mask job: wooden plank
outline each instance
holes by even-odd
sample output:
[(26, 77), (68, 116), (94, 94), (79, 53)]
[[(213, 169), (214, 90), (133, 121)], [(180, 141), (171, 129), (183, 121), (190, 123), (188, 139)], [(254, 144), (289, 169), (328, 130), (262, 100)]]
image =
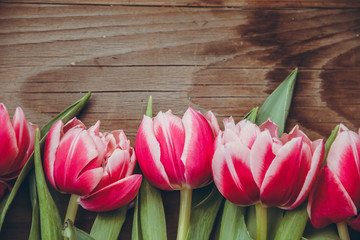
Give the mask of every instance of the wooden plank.
[[(170, 6), (175, 7), (175, 6), (198, 7), (234, 7), (257, 8), (302, 8), (306, 7), (321, 8), (353, 8), (360, 7), (359, 1), (353, 0), (338, 1), (336, 0), (303, 0), (299, 1), (295, 0), (287, 0), (283, 1), (273, 0), (79, 0), (75, 1), (69, 0), (45, 0), (40, 3), (73, 4), (109, 5), (142, 6)], [(21, 0), (20, 2), (27, 3), (38, 3), (37, 1), (31, 0)], [(9, 0), (6, 2), (14, 2), (18, 3), (19, 1), (15, 0)]]
[[(154, 112), (172, 109), (175, 114), (181, 116), (189, 105), (204, 113), (211, 109), (221, 122), (223, 118), (233, 116), (237, 122), (253, 107), (261, 105), (268, 96), (295, 66), (300, 68), (288, 124), (287, 131), (296, 124), (313, 139), (328, 136), (335, 125), (341, 122), (353, 130), (360, 126), (360, 87), (359, 83), (360, 67), (360, 12), (358, 1), (223, 1), (195, 1), (117, 1), (113, 7), (110, 1), (53, 1), (49, 0), (40, 4), (16, 4), (12, 2), (0, 4), (0, 102), (4, 102), (12, 115), (18, 105), (24, 109), (27, 119), (41, 126), (53, 116), (90, 90), (94, 92), (89, 104), (80, 116), (88, 127), (100, 119), (102, 131), (124, 129), (132, 144), (145, 109), (148, 96), (152, 95), (154, 99)], [(30, 224), (30, 205), (23, 204), (28, 195), (25, 189), (18, 197), (7, 218), (0, 239), (26, 239)], [(167, 218), (169, 239), (175, 239), (178, 207), (178, 192), (163, 193)], [(80, 209), (77, 226), (89, 232), (95, 214)], [(119, 238), (130, 239), (131, 229), (131, 211)], [(68, 198), (64, 196), (61, 200), (65, 209)], [(157, 7), (166, 4), (170, 7)]]
[(256, 68), (281, 68), (285, 67), (328, 68), (359, 67), (360, 37), (360, 10), (337, 9), (333, 10), (306, 9), (302, 10), (249, 10), (229, 9), (157, 8), (106, 6), (50, 6), (1, 4), (0, 13), (0, 51), (3, 56), (0, 60), (1, 67), (20, 66), (34, 66), (46, 68), (50, 67), (78, 65), (83, 66), (99, 66), (168, 65)]

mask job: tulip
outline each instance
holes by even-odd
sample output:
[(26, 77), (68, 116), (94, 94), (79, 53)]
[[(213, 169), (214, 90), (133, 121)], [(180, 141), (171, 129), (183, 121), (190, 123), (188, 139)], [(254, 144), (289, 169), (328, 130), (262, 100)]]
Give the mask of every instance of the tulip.
[(179, 220), (178, 239), (183, 239), (187, 231), (187, 226), (190, 214), (191, 198), (191, 193), (192, 189), (201, 187), (207, 185), (212, 181), (211, 168), (211, 160), (213, 148), (214, 137), (219, 131), (219, 127), (215, 116), (210, 112), (204, 116), (200, 113), (189, 107), (182, 119), (172, 114), (170, 110), (164, 113), (159, 112), (156, 117), (152, 118), (144, 116), (136, 137), (135, 144), (139, 165), (144, 175), (151, 184), (163, 190), (180, 190), (180, 211)]
[(36, 126), (26, 121), (23, 110), (19, 107), (16, 109), (12, 122), (6, 108), (3, 104), (0, 104), (0, 174), (0, 199), (6, 190), (11, 188), (7, 181), (11, 180), (17, 177), (33, 151), (34, 147), (34, 139)]
[[(319, 176), (309, 197), (308, 206), (308, 214), (313, 225), (318, 228), (324, 227), (331, 223), (338, 223), (339, 234), (344, 231), (347, 236), (347, 226), (342, 223), (357, 215), (357, 212), (360, 207), (360, 188), (359, 184), (360, 180), (360, 135), (348, 129), (341, 124), (336, 137), (330, 148), (328, 153), (326, 166), (320, 171)], [(360, 229), (359, 217), (350, 221), (350, 225), (356, 229)], [(340, 237), (343, 239), (347, 239), (347, 237)]]
[[(215, 150), (212, 162), (212, 171), (215, 184), (224, 197), (234, 204), (245, 206), (255, 204), (257, 212), (262, 215), (256, 219), (262, 218), (258, 221), (266, 221), (266, 211), (262, 208), (267, 207), (278, 207), (284, 209), (293, 209), (300, 205), (306, 198), (312, 186), (320, 168), (324, 152), (324, 145), (323, 140), (317, 140), (312, 142), (296, 125), (289, 134), (283, 134), (279, 139), (277, 125), (269, 120), (260, 126), (256, 125), (250, 121), (244, 120), (235, 125), (234, 120), (230, 118), (224, 120), (225, 130), (218, 135), (215, 141)], [(266, 230), (261, 230), (262, 234), (266, 234)], [(257, 237), (263, 239), (267, 235)]]
[[(45, 148), (44, 168), (48, 179), (51, 185), (57, 190), (61, 192), (73, 194), (73, 200), (77, 199), (80, 205), (87, 210), (99, 212), (108, 211), (118, 208), (130, 202), (136, 195), (140, 187), (142, 176), (138, 174), (132, 174), (136, 163), (135, 151), (130, 147), (130, 143), (123, 131), (114, 131), (110, 133), (103, 133), (99, 132), (100, 122), (98, 122), (87, 130), (84, 124), (75, 118), (65, 125), (61, 120), (55, 123), (50, 130), (46, 141)], [(68, 215), (70, 219), (74, 221), (75, 216)]]

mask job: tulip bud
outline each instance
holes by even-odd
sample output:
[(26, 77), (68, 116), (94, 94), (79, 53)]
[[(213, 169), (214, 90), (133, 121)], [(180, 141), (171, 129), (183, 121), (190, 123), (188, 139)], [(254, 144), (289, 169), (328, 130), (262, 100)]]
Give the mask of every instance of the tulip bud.
[[(338, 223), (350, 219), (350, 217), (356, 216), (357, 212), (360, 207), (360, 189), (359, 185), (360, 179), (360, 135), (347, 129), (344, 125), (340, 125), (338, 133), (328, 153), (326, 166), (321, 170), (315, 185), (310, 194), (308, 204), (308, 211), (311, 222), (316, 227), (321, 228), (331, 223)], [(354, 229), (360, 229), (359, 218), (353, 220), (350, 224)]]
[(23, 110), (19, 107), (17, 108), (12, 121), (11, 122), (6, 107), (2, 104), (0, 104), (0, 174), (0, 199), (6, 189), (10, 189), (10, 185), (5, 182), (15, 178), (16, 178), (32, 153), (34, 148), (34, 139), (36, 126), (26, 121)]
[(120, 207), (131, 201), (136, 195), (140, 186), (142, 177), (138, 174), (132, 175), (136, 161), (135, 153), (123, 131), (115, 131), (111, 133), (99, 133), (100, 121), (87, 130), (84, 124), (75, 118), (64, 126), (61, 120), (56, 122), (50, 130), (46, 141), (45, 150), (44, 168), (48, 179), (52, 186), (59, 191), (80, 196), (79, 203), (86, 209), (93, 211), (109, 211)]
[(182, 119), (174, 115), (169, 111), (165, 113), (159, 112), (156, 117), (152, 118), (145, 116), (140, 126), (136, 137), (135, 146), (140, 167), (148, 181), (153, 185), (164, 190), (178, 190), (184, 188), (197, 188), (206, 185), (212, 180), (210, 163), (213, 146), (214, 136), (219, 129), (215, 116), (211, 112), (207, 113), (207, 119), (200, 113), (189, 107)]
[(300, 205), (306, 198), (311, 188), (319, 170), (324, 152), (324, 144), (322, 140), (311, 142), (305, 134), (299, 130), (297, 126), (288, 134), (284, 134), (279, 139), (277, 135), (278, 129), (276, 125), (269, 120), (259, 127), (247, 120), (243, 120), (235, 125), (234, 120), (230, 118), (224, 120), (225, 130), (219, 134), (215, 142), (215, 150), (212, 163), (212, 170), (215, 183), (221, 193), (230, 201), (238, 205), (251, 205), (260, 201), (262, 205), (272, 207), (276, 206), (285, 209), (293, 209)]

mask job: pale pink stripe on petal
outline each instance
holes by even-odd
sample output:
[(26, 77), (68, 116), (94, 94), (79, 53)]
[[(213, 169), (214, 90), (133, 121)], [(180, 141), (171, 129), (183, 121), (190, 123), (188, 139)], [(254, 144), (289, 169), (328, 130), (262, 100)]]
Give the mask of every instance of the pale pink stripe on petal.
[(211, 172), (211, 162), (213, 145), (214, 139), (211, 128), (208, 122), (203, 115), (189, 107), (189, 109), (185, 113), (182, 120), (185, 132), (185, 140), (183, 152), (181, 156), (181, 159), (184, 164), (185, 168), (185, 178), (186, 184), (192, 188), (197, 188), (205, 185), (209, 183), (212, 179)]
[(273, 141), (269, 131), (263, 131), (265, 132), (261, 132), (255, 141), (252, 147), (250, 154), (250, 165), (251, 171), (253, 175), (254, 180), (259, 188), (260, 188), (264, 180), (265, 175), (268, 170), (269, 167), (275, 157), (273, 153), (272, 148)]
[(160, 146), (160, 160), (165, 170), (172, 187), (177, 189), (182, 188), (183, 184), (185, 184), (185, 173), (184, 164), (181, 160), (181, 156), (183, 151), (185, 139), (185, 133), (182, 121), (180, 118), (174, 115), (169, 111), (165, 113), (159, 112), (158, 114), (154, 119), (154, 131), (156, 139)]
[(153, 185), (161, 189), (166, 190), (174, 190), (171, 186), (162, 163), (160, 161), (160, 147), (158, 142), (154, 134), (153, 121), (150, 117), (144, 116), (141, 124), (138, 130), (135, 141), (135, 149), (138, 162), (142, 171), (149, 182)]
[(44, 161), (44, 169), (48, 180), (55, 189), (59, 190), (56, 184), (56, 182), (54, 176), (54, 166), (56, 158), (56, 154), (60, 141), (60, 140), (63, 135), (63, 122), (59, 119), (51, 128), (48, 133), (46, 140), (45, 146)]

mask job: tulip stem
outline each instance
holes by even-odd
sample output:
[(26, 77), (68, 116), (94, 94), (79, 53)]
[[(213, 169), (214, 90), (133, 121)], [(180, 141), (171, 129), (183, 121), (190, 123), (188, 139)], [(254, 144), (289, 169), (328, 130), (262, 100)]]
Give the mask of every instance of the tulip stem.
[(267, 207), (263, 206), (261, 203), (257, 203), (255, 206), (256, 212), (256, 240), (266, 240), (267, 236)]
[(343, 221), (344, 222), (341, 222), (337, 223), (337, 228), (339, 236), (340, 239), (343, 240), (350, 240), (350, 238), (348, 230), (347, 223)]
[(185, 240), (186, 238), (190, 222), (191, 207), (192, 195), (192, 189), (187, 188), (183, 188), (185, 189), (180, 190), (180, 201), (179, 220), (178, 225), (177, 240)]
[(64, 222), (68, 221), (66, 220), (71, 220), (74, 224), (78, 208), (78, 204), (77, 200), (79, 196), (72, 194), (69, 201), (68, 206), (65, 217)]

